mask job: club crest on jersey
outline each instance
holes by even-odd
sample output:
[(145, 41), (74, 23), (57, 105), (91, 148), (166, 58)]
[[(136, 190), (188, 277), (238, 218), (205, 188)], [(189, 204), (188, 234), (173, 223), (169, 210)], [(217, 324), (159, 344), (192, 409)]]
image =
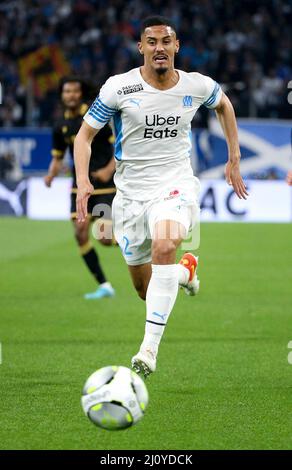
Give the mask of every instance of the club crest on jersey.
[(183, 97), (183, 107), (192, 107), (193, 103), (191, 102), (193, 101), (192, 96), (189, 96), (187, 95)]

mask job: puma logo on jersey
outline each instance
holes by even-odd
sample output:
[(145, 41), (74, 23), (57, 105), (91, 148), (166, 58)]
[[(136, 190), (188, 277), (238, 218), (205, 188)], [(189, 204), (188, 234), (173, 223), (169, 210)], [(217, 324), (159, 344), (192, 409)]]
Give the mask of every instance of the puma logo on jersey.
[(140, 108), (140, 102), (143, 100), (137, 99), (130, 99), (129, 102), (130, 103), (134, 104), (134, 106), (138, 106), (136, 107)]

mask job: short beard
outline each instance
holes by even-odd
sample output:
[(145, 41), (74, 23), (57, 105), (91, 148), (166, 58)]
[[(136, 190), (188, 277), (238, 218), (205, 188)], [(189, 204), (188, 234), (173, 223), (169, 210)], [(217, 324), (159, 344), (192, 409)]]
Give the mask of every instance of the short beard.
[(157, 74), (158, 75), (160, 76), (164, 74), (168, 71), (168, 67), (163, 67), (165, 68), (160, 68), (155, 70)]

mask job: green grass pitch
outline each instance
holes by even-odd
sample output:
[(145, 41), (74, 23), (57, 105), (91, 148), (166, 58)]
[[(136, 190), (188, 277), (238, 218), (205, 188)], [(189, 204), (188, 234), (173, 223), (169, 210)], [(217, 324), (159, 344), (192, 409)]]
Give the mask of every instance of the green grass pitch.
[(144, 332), (145, 306), (135, 293), (119, 248), (98, 247), (105, 270), (117, 291), (116, 298), (90, 302), (83, 300), (83, 293), (95, 289), (95, 284), (80, 259), (69, 222), (46, 222), (1, 218), (0, 223), (1, 268), (0, 339), (2, 346), (2, 363), (0, 367), (0, 449), (154, 449), (291, 449), (292, 418), (291, 414), (292, 366), (288, 362), (288, 342), (292, 340), (291, 315), (292, 225), (246, 224), (203, 224), (201, 230), (200, 265), (201, 292), (197, 298), (190, 298), (180, 292), (161, 345), (157, 372), (146, 381), (151, 401), (144, 418), (139, 424), (124, 431), (110, 432), (96, 428), (83, 414), (80, 404), (81, 390), (86, 379), (97, 368), (113, 364), (129, 366), (131, 356), (137, 351)]

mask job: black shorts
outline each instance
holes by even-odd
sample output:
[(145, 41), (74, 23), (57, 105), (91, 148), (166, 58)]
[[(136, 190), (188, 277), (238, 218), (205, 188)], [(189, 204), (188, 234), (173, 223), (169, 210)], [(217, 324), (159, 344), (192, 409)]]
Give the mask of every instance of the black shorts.
[[(112, 218), (111, 208), (113, 199), (115, 197), (116, 189), (114, 188), (106, 188), (102, 189), (95, 189), (93, 194), (90, 197), (88, 201), (88, 215), (95, 218), (103, 217), (108, 220), (111, 220)], [(71, 194), (71, 218), (74, 219), (77, 217), (76, 198), (77, 194), (77, 190), (73, 187)]]

